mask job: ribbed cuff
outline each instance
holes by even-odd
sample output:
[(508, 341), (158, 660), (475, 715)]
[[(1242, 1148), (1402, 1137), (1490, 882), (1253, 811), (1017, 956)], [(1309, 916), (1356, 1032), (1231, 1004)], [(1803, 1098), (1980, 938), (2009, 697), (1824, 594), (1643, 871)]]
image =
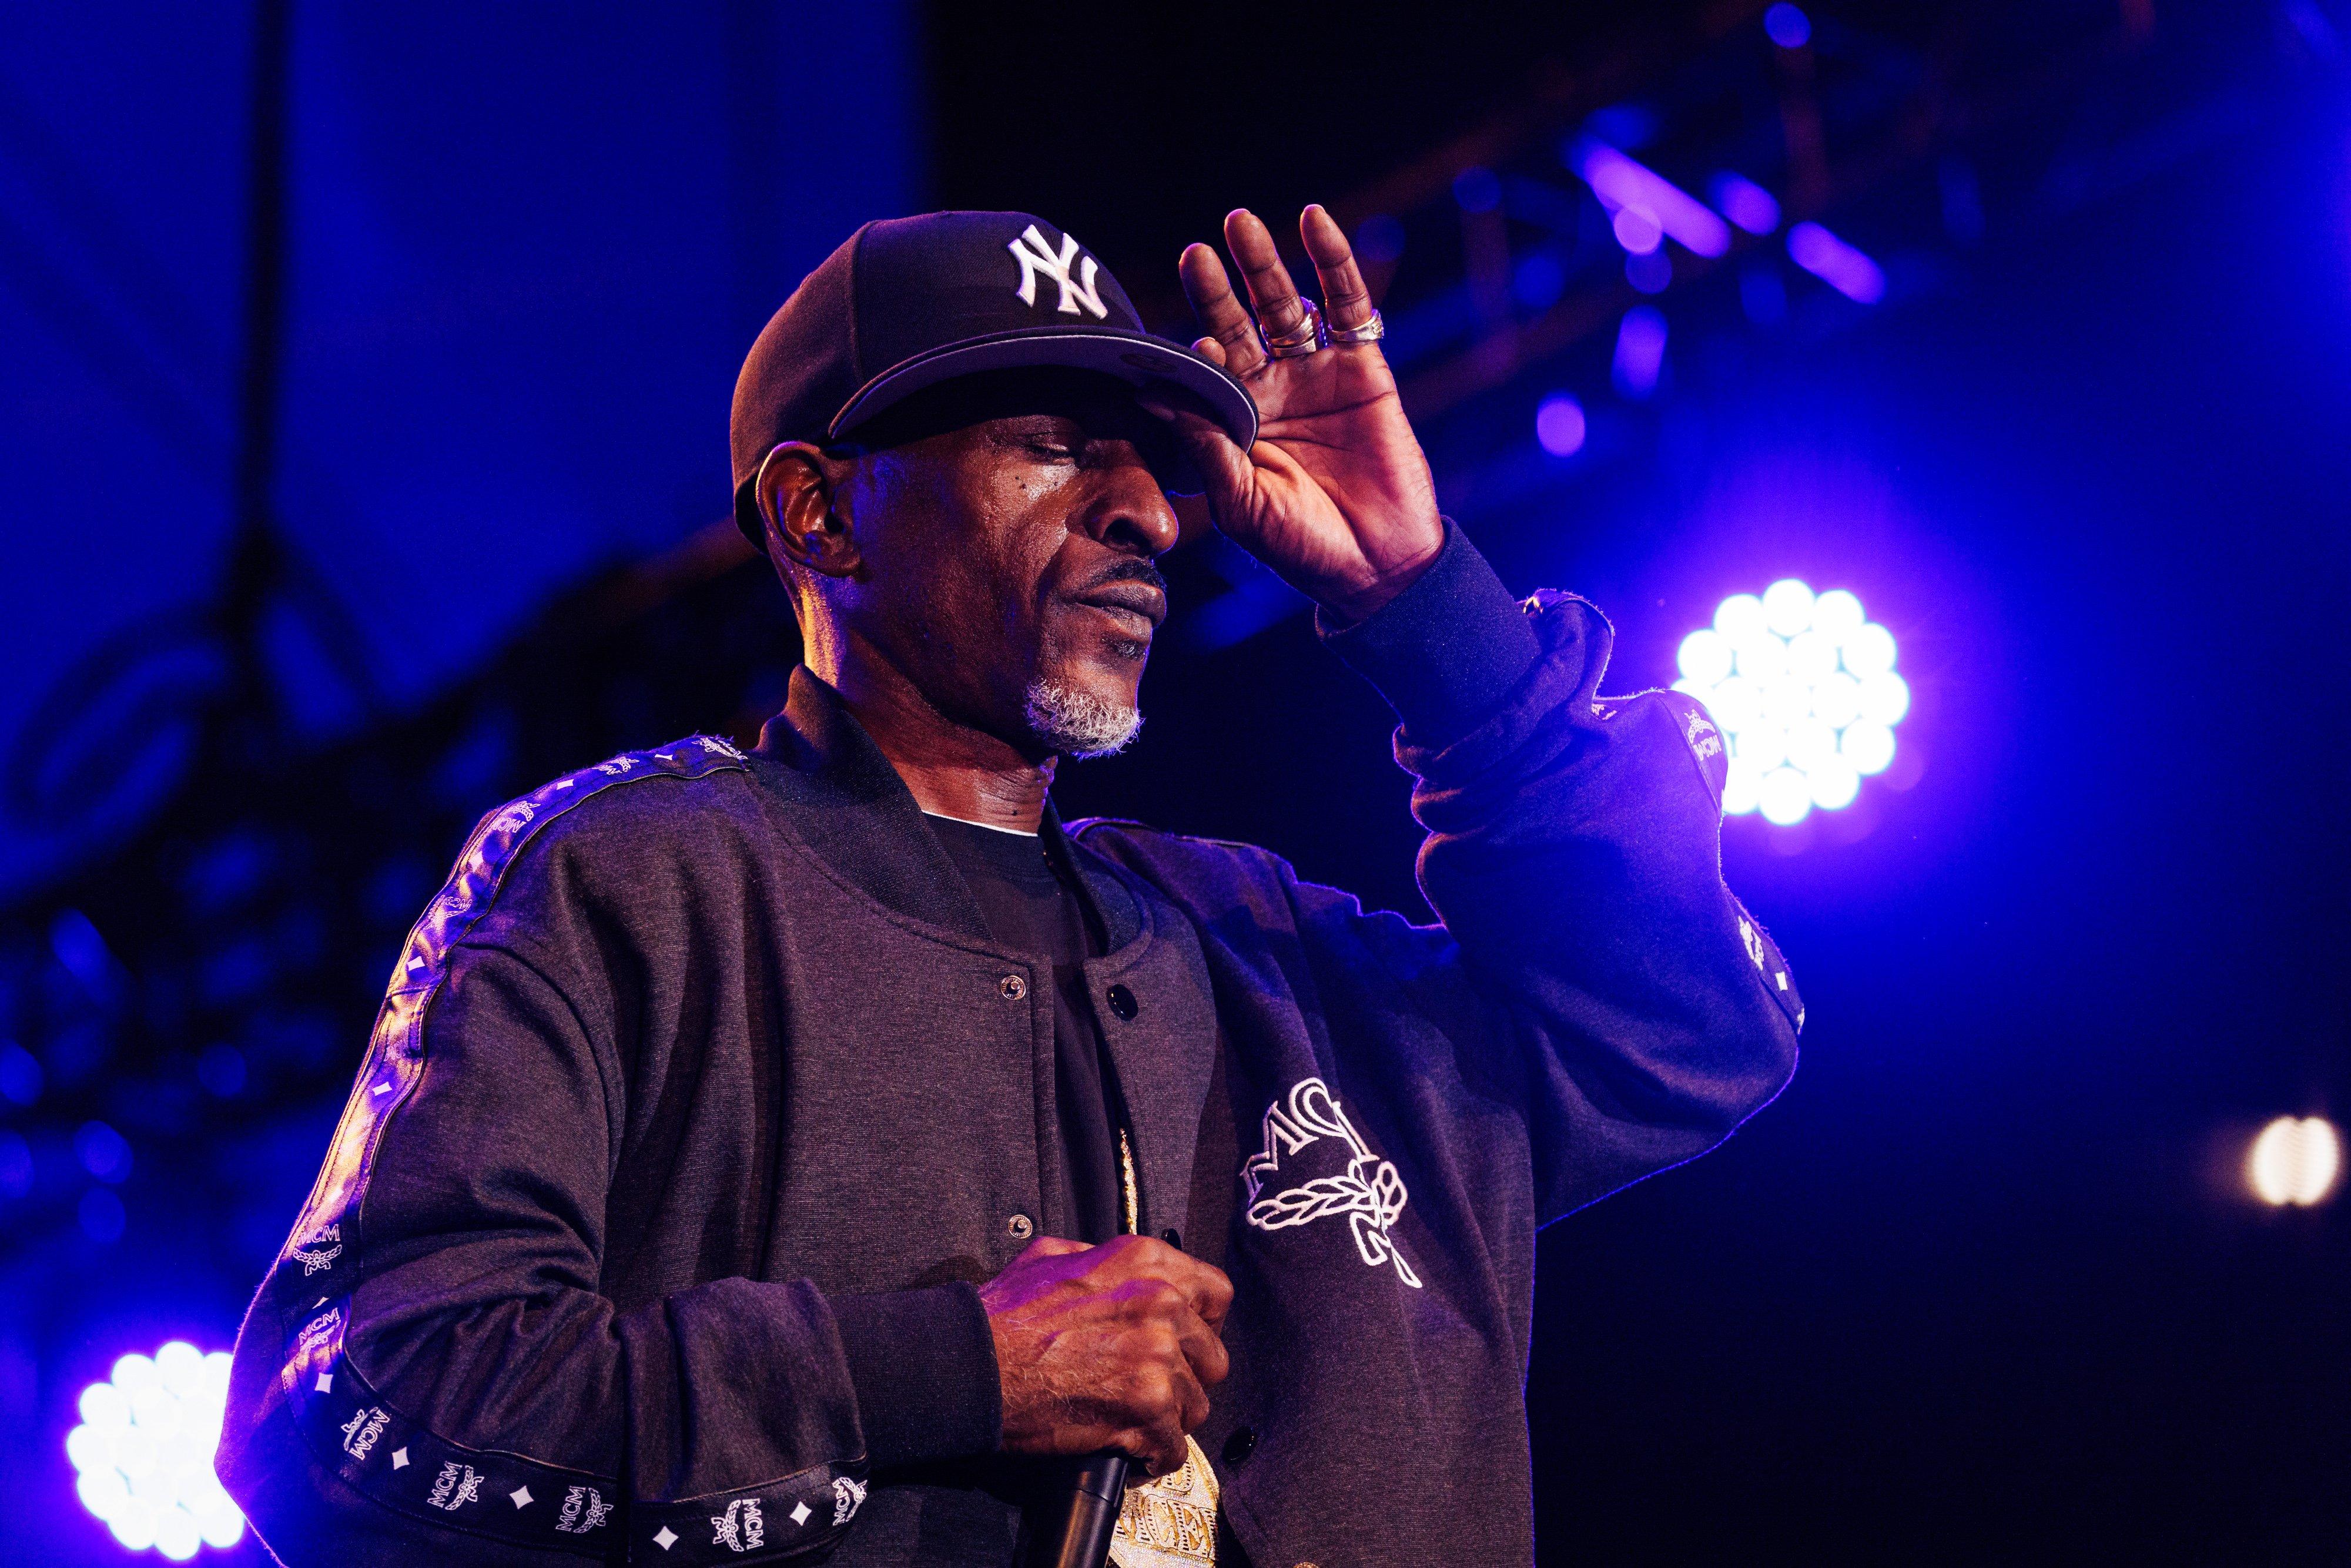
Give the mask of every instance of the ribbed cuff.
[(1420, 747), (1440, 747), (1471, 730), (1497, 709), (1537, 662), (1541, 646), (1528, 616), (1456, 524), (1447, 518), (1445, 544), (1426, 570), (1399, 595), (1363, 622), (1334, 631), (1318, 611), (1316, 628), (1324, 643), (1374, 685), (1399, 716), (1410, 738)]
[(860, 1408), (869, 1462), (875, 1468), (946, 1459), (994, 1452), (1001, 1438), (1001, 1389), (991, 1330), (975, 1288), (956, 1283), (926, 1289), (832, 1299), (831, 1302)]

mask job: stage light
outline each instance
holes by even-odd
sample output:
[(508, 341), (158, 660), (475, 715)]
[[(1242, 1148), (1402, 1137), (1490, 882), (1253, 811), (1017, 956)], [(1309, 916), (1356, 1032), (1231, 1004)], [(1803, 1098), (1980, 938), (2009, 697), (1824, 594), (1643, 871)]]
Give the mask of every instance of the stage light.
[(1586, 438), (1587, 423), (1585, 413), (1579, 401), (1570, 394), (1562, 392), (1545, 398), (1538, 407), (1535, 423), (1538, 442), (1546, 452), (1555, 456), (1571, 456), (1582, 448)]
[(1886, 279), (1882, 269), (1872, 258), (1814, 222), (1802, 222), (1791, 227), (1786, 240), (1789, 256), (1798, 266), (1818, 277), (1849, 298), (1863, 304), (1876, 304), (1885, 296)]
[(1717, 176), (1710, 188), (1716, 205), (1731, 223), (1751, 235), (1766, 235), (1777, 228), (1782, 215), (1778, 201), (1764, 188), (1735, 172), (1725, 172)]
[(2335, 1127), (2324, 1118), (2282, 1116), (2271, 1122), (2253, 1141), (2247, 1160), (2247, 1178), (2256, 1196), (2273, 1206), (2311, 1207), (2324, 1201), (2335, 1187), (2341, 1166), (2340, 1139)]
[(1495, 210), (1501, 203), (1501, 185), (1499, 178), (1491, 170), (1481, 167), (1472, 167), (1458, 174), (1453, 183), (1453, 193), (1458, 205), (1466, 212), (1482, 213)]
[[(1721, 218), (1670, 181), (1614, 147), (1590, 137), (1575, 139), (1564, 151), (1567, 162), (1590, 187), (1614, 219), (1634, 213), (1635, 235), (1663, 233), (1698, 256), (1722, 256), (1729, 248), (1730, 234)], [(1620, 241), (1635, 253), (1656, 248), (1654, 237), (1646, 245), (1635, 245), (1620, 221), (1616, 230)]]
[(1663, 229), (1655, 217), (1642, 209), (1628, 206), (1618, 208), (1612, 220), (1612, 230), (1618, 242), (1628, 252), (1638, 255), (1646, 255), (1657, 249), (1663, 239)]
[(1632, 252), (1625, 256), (1625, 272), (1628, 283), (1639, 292), (1648, 295), (1661, 294), (1672, 280), (1672, 264), (1667, 252), (1661, 246), (1646, 253)]
[(1628, 397), (1645, 398), (1654, 392), (1659, 378), (1667, 332), (1664, 317), (1653, 308), (1639, 306), (1628, 310), (1623, 318), (1614, 356), (1613, 373), (1616, 386)]
[(1764, 16), (1764, 25), (1768, 37), (1780, 47), (1792, 50), (1803, 47), (1811, 37), (1811, 25), (1805, 13), (1796, 5), (1782, 1), (1768, 7)]
[(1841, 810), (1856, 800), (1865, 779), (1885, 772), (1895, 756), (1894, 727), (1908, 712), (1910, 689), (1895, 669), (1895, 642), (1886, 627), (1868, 621), (1857, 597), (1844, 589), (1815, 594), (1803, 581), (1786, 578), (1757, 594), (1737, 594), (1721, 601), (1709, 626), (1689, 632), (1677, 648), (1675, 688), (1702, 701), (1726, 737), (1729, 755), (1724, 809), (1732, 815), (1758, 812), (1773, 823), (1792, 826), (1813, 810)]
[(78, 1474), (77, 1494), (124, 1547), (135, 1552), (152, 1548), (174, 1561), (189, 1561), (205, 1544), (226, 1549), (243, 1538), (245, 1520), (214, 1475), (211, 1458), (219, 1439), (231, 1361), (225, 1351), (204, 1354), (184, 1340), (163, 1344), (153, 1357), (128, 1354), (115, 1363), (110, 1379), (86, 1387), (77, 1406), (81, 1419), (68, 1436), (66, 1448)]

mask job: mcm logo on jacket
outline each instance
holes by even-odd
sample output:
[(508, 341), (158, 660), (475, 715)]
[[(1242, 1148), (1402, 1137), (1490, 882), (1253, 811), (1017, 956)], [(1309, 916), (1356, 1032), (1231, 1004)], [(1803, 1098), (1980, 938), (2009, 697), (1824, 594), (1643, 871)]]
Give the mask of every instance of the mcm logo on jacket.
[(758, 1549), (764, 1544), (764, 1521), (760, 1508), (760, 1499), (755, 1497), (730, 1500), (724, 1515), (710, 1517), (715, 1530), (713, 1545), (723, 1544), (737, 1553)]
[(467, 1503), (477, 1500), (485, 1477), (469, 1466), (448, 1460), (443, 1464), (426, 1500), (429, 1506), (454, 1512)]
[(555, 1528), (560, 1532), (584, 1534), (601, 1526), (611, 1511), (614, 1505), (602, 1500), (599, 1489), (581, 1485), (570, 1485), (560, 1509)]
[(387, 1412), (379, 1407), (362, 1407), (341, 1428), (343, 1448), (355, 1458), (364, 1461), (379, 1439), (389, 1419)]
[(303, 1263), (305, 1278), (329, 1268), (342, 1250), (339, 1222), (327, 1225), (313, 1236), (291, 1249), (291, 1256)]
[[(1417, 1289), (1423, 1286), (1390, 1234), (1409, 1197), (1395, 1164), (1378, 1155), (1353, 1125), (1324, 1082), (1318, 1077), (1301, 1080), (1285, 1099), (1272, 1101), (1263, 1117), (1263, 1149), (1245, 1161), (1241, 1174), (1248, 1194), (1247, 1223), (1267, 1233), (1305, 1225), (1327, 1217), (1344, 1215), (1362, 1261), (1375, 1269), (1392, 1263), (1404, 1284)], [(1264, 1191), (1276, 1176), (1305, 1176), (1269, 1196)], [(1306, 1155), (1319, 1145), (1333, 1154), (1328, 1159)], [(1343, 1158), (1343, 1168), (1328, 1168)]]
[[(1038, 277), (1041, 273), (1058, 286), (1060, 294), (1057, 308), (1060, 314), (1079, 315), (1081, 305), (1099, 321), (1109, 314), (1097, 288), (1098, 264), (1090, 255), (1081, 256), (1078, 241), (1065, 234), (1058, 253), (1050, 246), (1033, 223), (1007, 246), (1020, 266), (1020, 280), (1014, 292), (1025, 304), (1035, 305)], [(1072, 277), (1072, 264), (1081, 261), (1076, 277)]]

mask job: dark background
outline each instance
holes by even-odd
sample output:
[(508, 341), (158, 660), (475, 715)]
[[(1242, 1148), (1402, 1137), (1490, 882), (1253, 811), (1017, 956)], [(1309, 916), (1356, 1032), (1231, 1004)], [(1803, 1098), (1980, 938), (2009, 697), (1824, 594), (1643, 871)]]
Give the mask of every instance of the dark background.
[[(1729, 821), (1725, 871), (1796, 964), (1811, 1011), (1795, 1084), (1725, 1148), (1546, 1232), (1529, 1385), (1543, 1562), (2351, 1561), (2351, 1282), (2345, 1206), (2267, 1210), (2244, 1190), (2244, 1146), (2272, 1115), (2346, 1115), (2351, 423), (2351, 18), (2339, 5), (1814, 5), (1802, 51), (1771, 44), (1758, 6), (870, 8), (852, 19), (743, 4), (595, 24), (549, 6), (384, 15), (344, 6), (10, 17), (0, 63), (0, 278), (16, 582), (7, 594), (0, 1012), (0, 1472), (24, 1561), (119, 1559), (73, 1498), (61, 1443), (79, 1386), (172, 1333), (222, 1346), (320, 1157), (393, 950), (476, 814), (559, 771), (697, 728), (749, 733), (795, 654), (782, 598), (723, 529), (725, 397), (757, 321), (858, 220), (935, 205), (1019, 205), (1063, 224), (1111, 266), (1155, 324), (1185, 337), (1172, 261), (1241, 203), (1286, 223), (1306, 199), (1402, 243), (1384, 283), (1392, 350), (1447, 503), (1516, 589), (1572, 587), (1616, 621), (1615, 690), (1669, 680), (1675, 644), (1725, 596), (1790, 574), (1851, 590), (1896, 634), (1916, 699), (1895, 773), (1793, 831)], [(1170, 558), (1178, 611), (1151, 664), (1140, 745), (1064, 775), (1061, 805), (1263, 842), (1375, 903), (1416, 912), (1410, 821), (1379, 701), (1322, 653), (1288, 596), (1210, 538)], [(1675, 250), (1665, 379), (1645, 398), (1612, 388), (1608, 351), (1631, 291), (1598, 208), (1555, 152), (1576, 126), (1597, 127), (1689, 190), (1734, 167), (1881, 261), (1886, 299), (1858, 306), (1791, 267), (1773, 238), (1708, 266)], [(1535, 445), (1534, 403), (1556, 391), (1582, 400), (1591, 436), (1564, 459)], [(290, 87), (276, 138), (254, 61), (277, 58)], [(1498, 176), (1499, 228), (1458, 187), (1472, 170)], [(128, 1140), (127, 1169), (87, 1155), (92, 1121)]]

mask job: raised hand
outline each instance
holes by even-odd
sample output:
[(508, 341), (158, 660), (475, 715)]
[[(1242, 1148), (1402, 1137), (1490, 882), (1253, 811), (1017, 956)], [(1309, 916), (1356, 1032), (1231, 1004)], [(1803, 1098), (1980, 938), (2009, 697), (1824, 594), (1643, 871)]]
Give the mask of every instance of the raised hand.
[[(1401, 408), (1395, 380), (1378, 343), (1336, 344), (1293, 358), (1269, 357), (1258, 329), (1277, 340), (1299, 328), (1307, 311), (1265, 225), (1245, 208), (1226, 219), (1225, 238), (1243, 275), (1257, 320), (1241, 304), (1214, 248), (1199, 243), (1187, 247), (1178, 263), (1185, 289), (1205, 331), (1195, 350), (1229, 371), (1249, 389), (1261, 414), (1258, 440), (1246, 453), (1205, 416), (1167, 411), (1207, 482), (1211, 510), (1226, 533), (1342, 622), (1362, 620), (1407, 586), (1438, 552), (1444, 537), (1428, 465)], [(1373, 320), (1374, 308), (1343, 230), (1322, 207), (1310, 204), (1301, 216), (1301, 235), (1318, 275), (1329, 328), (1357, 328)]]
[(1040, 1237), (979, 1291), (994, 1337), (1001, 1382), (1003, 1445), (1008, 1451), (1044, 1455), (1082, 1455), (1113, 1448), (1144, 1462), (1154, 1475), (1170, 1473), (1186, 1458), (1186, 1435), (1207, 1417), (1207, 1387), (1223, 1380), (1230, 1364), (1218, 1337), (1233, 1291), (1223, 1272), (1154, 1239), (1124, 1236), (1099, 1246)]

